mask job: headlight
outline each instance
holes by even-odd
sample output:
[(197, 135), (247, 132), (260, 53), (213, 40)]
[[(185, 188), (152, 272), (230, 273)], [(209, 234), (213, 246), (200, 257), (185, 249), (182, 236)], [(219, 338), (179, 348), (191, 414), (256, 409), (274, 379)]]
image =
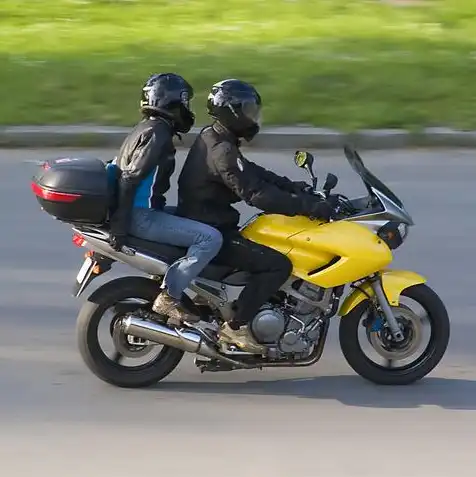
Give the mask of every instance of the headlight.
[(377, 234), (379, 238), (383, 240), (388, 246), (391, 250), (398, 248), (402, 244), (408, 233), (408, 225), (403, 223), (397, 222), (389, 222), (378, 230)]
[(404, 223), (400, 223), (398, 226), (398, 230), (401, 236), (402, 240), (402, 243), (406, 238), (408, 234), (409, 228), (409, 226), (408, 225)]

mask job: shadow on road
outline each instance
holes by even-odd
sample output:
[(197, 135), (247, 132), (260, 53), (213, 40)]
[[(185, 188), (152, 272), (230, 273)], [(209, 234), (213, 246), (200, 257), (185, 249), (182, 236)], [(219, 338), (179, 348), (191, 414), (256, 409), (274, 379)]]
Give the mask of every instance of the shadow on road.
[(431, 405), (447, 409), (460, 410), (476, 410), (476, 380), (437, 378), (427, 378), (416, 384), (407, 386), (377, 386), (367, 382), (357, 376), (335, 376), (269, 381), (251, 381), (243, 383), (193, 383), (165, 381), (152, 390), (163, 392), (173, 392), (240, 395), (287, 396), (320, 400), (336, 400), (347, 406), (377, 408), (414, 408)]

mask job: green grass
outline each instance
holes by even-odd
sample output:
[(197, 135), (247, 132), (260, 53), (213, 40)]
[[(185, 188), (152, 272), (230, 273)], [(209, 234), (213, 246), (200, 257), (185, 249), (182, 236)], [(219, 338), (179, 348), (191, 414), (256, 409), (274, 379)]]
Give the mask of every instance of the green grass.
[(196, 91), (194, 105), (200, 125), (206, 122), (205, 101), (207, 91), (213, 83), (226, 77), (237, 77), (254, 83), (263, 95), (265, 125), (309, 124), (342, 129), (407, 127), (414, 130), (424, 126), (449, 126), (465, 129), (476, 128), (476, 0), (422, 0), (403, 7), (381, 1), (347, 0), (92, 0), (0, 0), (0, 124), (50, 124), (83, 123), (131, 125), (136, 119), (141, 84), (150, 73), (165, 71), (180, 72), (193, 84)]

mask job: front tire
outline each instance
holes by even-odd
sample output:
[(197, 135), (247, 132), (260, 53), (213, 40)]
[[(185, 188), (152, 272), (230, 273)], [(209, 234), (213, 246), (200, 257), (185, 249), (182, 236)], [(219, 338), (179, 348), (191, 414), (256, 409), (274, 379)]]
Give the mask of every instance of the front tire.
[(98, 333), (99, 324), (105, 312), (119, 302), (131, 298), (141, 299), (148, 302), (152, 302), (160, 291), (158, 283), (150, 279), (139, 277), (123, 277), (111, 281), (94, 291), (80, 310), (77, 320), (77, 342), (82, 359), (93, 374), (103, 381), (115, 386), (127, 388), (139, 388), (151, 386), (168, 376), (179, 364), (184, 354), (181, 350), (165, 346), (155, 359), (143, 365), (132, 367), (126, 367), (110, 359), (104, 352), (99, 342)]
[(431, 334), (429, 342), (422, 355), (417, 359), (406, 366), (394, 369), (380, 366), (369, 359), (362, 350), (358, 337), (359, 326), (368, 306), (368, 299), (363, 302), (341, 319), (339, 327), (339, 338), (342, 351), (347, 362), (355, 372), (364, 378), (374, 383), (382, 385), (405, 385), (413, 383), (423, 378), (437, 366), (445, 354), (449, 342), (450, 332), (450, 325), (447, 311), (443, 303), (436, 293), (425, 284), (420, 284), (405, 289), (401, 294), (416, 302), (426, 310), (431, 326)]

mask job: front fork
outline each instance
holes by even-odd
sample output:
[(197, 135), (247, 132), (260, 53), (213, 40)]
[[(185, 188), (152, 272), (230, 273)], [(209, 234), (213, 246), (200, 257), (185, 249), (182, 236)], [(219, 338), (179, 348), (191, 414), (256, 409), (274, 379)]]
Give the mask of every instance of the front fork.
[(399, 342), (403, 340), (404, 336), (394, 315), (388, 300), (384, 292), (380, 275), (375, 275), (377, 276), (372, 277), (371, 282), (377, 301), (384, 315), (386, 321), (389, 327), (393, 337), (395, 341)]

